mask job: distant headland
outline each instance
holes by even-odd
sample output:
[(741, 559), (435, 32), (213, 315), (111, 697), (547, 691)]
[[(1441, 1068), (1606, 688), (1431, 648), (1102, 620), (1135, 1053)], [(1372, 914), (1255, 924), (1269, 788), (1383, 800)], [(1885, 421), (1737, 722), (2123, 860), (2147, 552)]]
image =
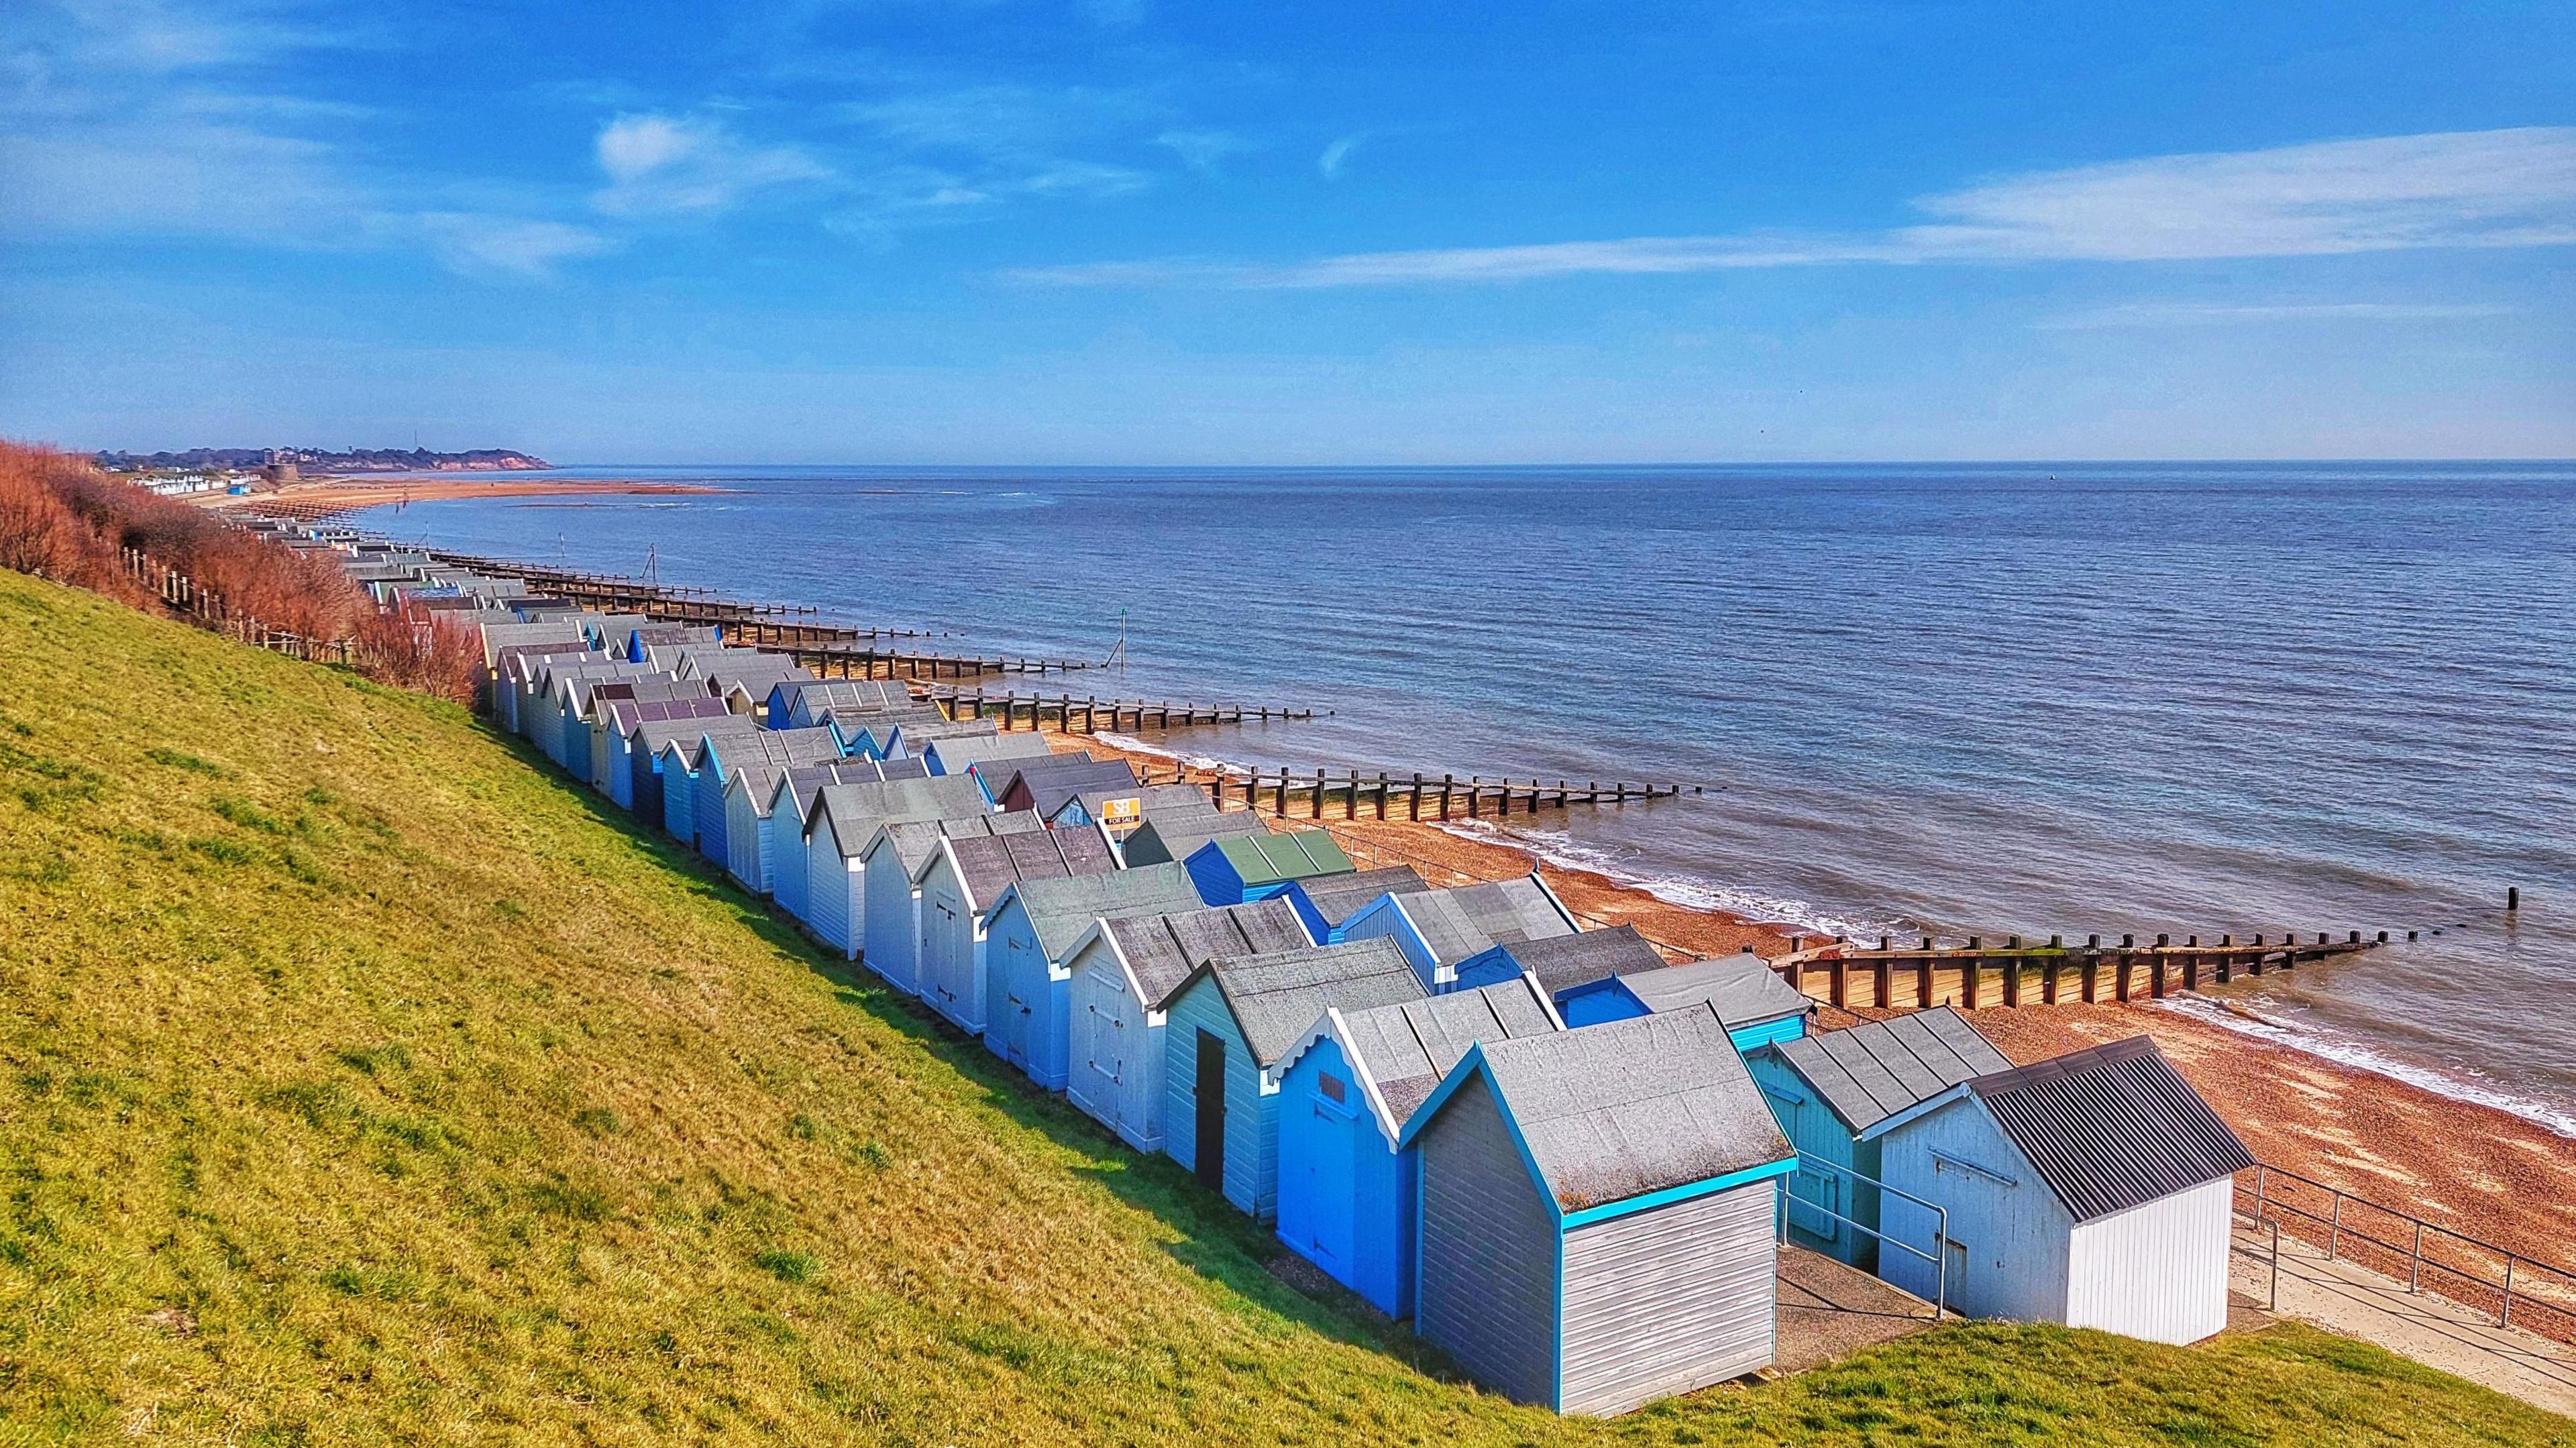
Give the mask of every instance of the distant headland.
[(144, 454), (102, 451), (94, 455), (99, 467), (114, 472), (150, 472), (177, 469), (249, 470), (291, 465), (299, 471), (320, 474), (515, 471), (545, 470), (552, 466), (545, 460), (510, 449), (477, 449), (454, 452), (355, 448), (344, 450), (289, 448), (200, 448)]

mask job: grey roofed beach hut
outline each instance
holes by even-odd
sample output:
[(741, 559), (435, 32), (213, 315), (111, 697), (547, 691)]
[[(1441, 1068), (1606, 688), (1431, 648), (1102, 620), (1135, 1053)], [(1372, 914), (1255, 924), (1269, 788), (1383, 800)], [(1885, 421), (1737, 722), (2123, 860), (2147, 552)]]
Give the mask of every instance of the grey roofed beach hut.
[(610, 797), (645, 819), (648, 824), (660, 825), (663, 800), (659, 779), (660, 751), (670, 740), (697, 733), (730, 716), (719, 700), (702, 694), (663, 701), (634, 700), (617, 702), (611, 705), (611, 727), (618, 737), (610, 764)]
[(814, 765), (792, 767), (782, 772), (772, 786), (764, 820), (772, 856), (770, 875), (772, 899), (801, 925), (807, 916), (806, 895), (810, 874), (806, 851), (805, 826), (821, 788), (834, 784), (875, 782), (887, 779), (927, 777), (918, 765), (842, 758)]
[(667, 703), (690, 696), (688, 686), (661, 676), (647, 676), (593, 685), (588, 707), (590, 751), (587, 776), (596, 791), (613, 796), (613, 776), (634, 718), (631, 713), (620, 714), (619, 706), (638, 702)]
[(1613, 976), (1567, 993), (1560, 1002), (1569, 1026), (1584, 1026), (1651, 1013), (1709, 1005), (1726, 1021), (1737, 1049), (1745, 1051), (1803, 1035), (1815, 1004), (1758, 957), (1747, 952)]
[(661, 788), (661, 826), (666, 833), (694, 848), (699, 840), (698, 777), (709, 739), (747, 732), (758, 727), (755, 720), (729, 713), (705, 720), (686, 720), (688, 727), (669, 736), (658, 748), (655, 765)]
[[(764, 896), (772, 893), (773, 864), (779, 854), (770, 831), (770, 805), (789, 769), (823, 766), (839, 759), (838, 745), (828, 729), (806, 730), (764, 730), (751, 738), (758, 741), (718, 755), (730, 760), (721, 779), (720, 811), (725, 821), (721, 855), (709, 850), (744, 887)], [(702, 784), (712, 775), (702, 774)]]
[(1045, 735), (1032, 730), (1005, 734), (932, 738), (917, 753), (932, 775), (965, 775), (969, 769), (988, 762), (1019, 761), (1050, 754)]
[(1329, 1009), (1361, 1010), (1423, 998), (1427, 992), (1392, 942), (1369, 940), (1252, 955), (1215, 957), (1199, 967), (1159, 1004), (1166, 1015), (1164, 1151), (1258, 1222), (1276, 1220), (1280, 1066), (1308, 1028)]
[(1564, 1024), (1536, 979), (1524, 973), (1508, 982), (1362, 1011), (1328, 1010), (1281, 1062), (1277, 1231), (1283, 1243), (1383, 1311), (1399, 1319), (1411, 1316), (1418, 1185), (1416, 1153), (1398, 1147), (1404, 1124), (1473, 1043), (1560, 1031)]
[(1095, 758), (1085, 753), (1069, 753), (1024, 762), (995, 797), (1004, 809), (1035, 809), (1043, 819), (1049, 817), (1084, 790), (1124, 790), (1132, 794), (1141, 787), (1130, 762), (1122, 758)]
[(1111, 873), (1119, 866), (1096, 830), (1042, 830), (1019, 834), (943, 838), (930, 860), (913, 877), (919, 892), (919, 940), (916, 962), (920, 997), (962, 1030), (979, 1035), (985, 1027), (989, 921), (992, 907), (1018, 881)]
[(1333, 943), (1341, 939), (1340, 927), (1359, 909), (1385, 895), (1419, 892), (1431, 888), (1417, 870), (1405, 864), (1316, 877), (1294, 881), (1283, 894), (1299, 911), (1308, 928), (1320, 942)]
[(980, 792), (969, 782), (924, 778), (826, 786), (821, 790), (805, 824), (809, 878), (806, 896), (809, 923), (815, 934), (854, 960), (862, 947), (865, 906), (864, 873), (859, 854), (886, 823), (973, 815), (988, 811)]
[(1471, 975), (1481, 981), (1518, 973), (1518, 966), (1508, 963), (1507, 947), (1514, 943), (1578, 933), (1578, 923), (1534, 870), (1525, 877), (1385, 897), (1354, 912), (1342, 925), (1338, 936), (1346, 940), (1383, 936), (1395, 942), (1421, 975), (1426, 989), (1434, 994), (1460, 987)]
[(901, 711), (919, 707), (903, 682), (895, 680), (804, 680), (782, 681), (774, 686), (767, 700), (768, 722), (775, 728), (812, 727), (822, 724), (827, 713), (836, 712), (851, 716), (870, 711)]
[(733, 822), (727, 783), (732, 770), (745, 763), (764, 762), (781, 767), (816, 764), (841, 757), (839, 742), (829, 729), (779, 730), (760, 728), (750, 731), (726, 730), (708, 735), (701, 747), (693, 811), (697, 822), (698, 848), (710, 861), (729, 866), (732, 859), (730, 836)]
[(1538, 978), (1562, 1010), (1574, 993), (1619, 976), (1664, 968), (1667, 963), (1661, 952), (1630, 923), (1514, 944), (1509, 951), (1515, 963)]
[(997, 1056), (1023, 1070), (1038, 1085), (1053, 1092), (1066, 1089), (1072, 948), (1097, 920), (1192, 909), (1200, 903), (1185, 871), (1177, 863), (1102, 873), (1016, 881), (990, 909), (987, 926), (984, 1042)]
[[(1787, 1227), (1794, 1241), (1872, 1272), (1903, 1252), (1882, 1247), (1882, 1158), (1877, 1129), (1891, 1118), (1972, 1079), (2009, 1070), (2012, 1064), (1955, 1007), (1942, 1007), (1788, 1039), (1746, 1053), (1747, 1065), (1802, 1158), (1788, 1186)], [(1911, 1245), (1928, 1251), (1929, 1239)]]
[(922, 993), (918, 964), (921, 943), (920, 874), (946, 837), (1030, 833), (1045, 828), (1033, 811), (999, 812), (982, 810), (979, 795), (975, 813), (889, 822), (860, 852), (862, 904), (856, 933), (859, 945), (858, 958), (887, 981), (910, 996)]
[(1773, 1362), (1776, 1340), (1775, 1182), (1796, 1160), (1714, 1012), (1703, 1008), (1473, 1046), (1407, 1124), (1401, 1143), (1420, 1151), (1415, 1329), (1487, 1387), (1567, 1413), (1610, 1414), (1755, 1371)]
[(1095, 922), (1067, 957), (1070, 977), (1067, 1099), (1140, 1151), (1161, 1151), (1164, 1139), (1166, 1018), (1158, 1003), (1204, 962), (1217, 956), (1262, 954), (1312, 944), (1292, 906), (1278, 899)]
[(1922, 1296), (1943, 1293), (1946, 1305), (1968, 1316), (2061, 1323), (2171, 1344), (2193, 1343), (2226, 1327), (2234, 1174), (2257, 1165), (2242, 1143), (2144, 1035), (1963, 1082), (1868, 1129), (1881, 1144), (1885, 1231), (1896, 1241), (1935, 1242), (1947, 1272), (1909, 1253), (1882, 1250), (1880, 1275)]

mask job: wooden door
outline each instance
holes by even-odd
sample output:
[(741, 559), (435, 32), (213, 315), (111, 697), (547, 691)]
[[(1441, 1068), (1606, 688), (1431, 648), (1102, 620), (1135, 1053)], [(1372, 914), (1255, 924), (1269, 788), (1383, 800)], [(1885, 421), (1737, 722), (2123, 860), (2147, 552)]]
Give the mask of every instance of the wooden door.
[(1226, 1048), (1224, 1040), (1201, 1028), (1197, 1036), (1195, 1093), (1195, 1172), (1201, 1183), (1222, 1192), (1225, 1179), (1225, 1116)]

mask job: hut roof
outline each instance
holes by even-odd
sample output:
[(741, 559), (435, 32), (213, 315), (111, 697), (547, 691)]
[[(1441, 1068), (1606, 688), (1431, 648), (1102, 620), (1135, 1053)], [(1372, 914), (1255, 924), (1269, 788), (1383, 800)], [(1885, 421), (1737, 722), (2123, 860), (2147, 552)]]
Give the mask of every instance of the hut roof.
[(1116, 860), (1098, 831), (1043, 829), (1021, 833), (948, 840), (943, 847), (952, 859), (971, 908), (986, 911), (1006, 890), (1019, 881), (1082, 875), (1106, 874), (1119, 868)]
[[(634, 735), (645, 726), (658, 723), (682, 724), (688, 721), (707, 721), (733, 717), (722, 701), (703, 693), (691, 693), (681, 684), (679, 693), (668, 699), (634, 699), (611, 701), (610, 708), (612, 726), (619, 735)], [(663, 740), (657, 738), (650, 741), (656, 751)]]
[(1184, 868), (1175, 862), (1101, 874), (1025, 880), (1010, 888), (1029, 917), (1041, 953), (1050, 961), (1060, 960), (1078, 941), (1083, 930), (1099, 918), (1181, 910), (1197, 905), (1200, 900)]
[(895, 821), (970, 816), (990, 811), (972, 780), (930, 777), (828, 785), (821, 789), (807, 817), (808, 835), (828, 813), (843, 849), (854, 852), (866, 846), (879, 826)]
[[(1713, 1010), (1695, 1009), (1590, 1026), (1583, 1029), (1479, 1044), (1475, 1049), (1546, 1190), (1565, 1212), (1597, 1207), (1778, 1162), (1793, 1151)], [(1410, 1139), (1437, 1111), (1419, 1111), (1406, 1132)], [(1439, 1096), (1465, 1078), (1454, 1071)]]
[(2089, 1221), (2248, 1169), (2257, 1164), (2240, 1140), (2164, 1057), (2150, 1038), (2143, 1035), (1976, 1079), (1966, 1084), (2033, 1164), (2077, 1222)]
[(1808, 998), (1753, 954), (1737, 954), (1622, 975), (1621, 984), (1652, 1012), (1664, 1012), (1701, 1005), (1711, 1006), (1731, 1028), (1804, 1014), (1812, 1007)]
[(1342, 1012), (1341, 1033), (1355, 1070), (1364, 1071), (1373, 1082), (1391, 1117), (1390, 1128), (1397, 1131), (1473, 1044), (1555, 1032), (1564, 1028), (1526, 975), (1485, 987), (1370, 1009)]
[(1309, 828), (1284, 834), (1235, 833), (1211, 841), (1246, 885), (1269, 885), (1355, 870), (1355, 865), (1327, 831)]
[(909, 878), (917, 877), (945, 838), (1040, 832), (1046, 826), (1032, 811), (1010, 811), (890, 822), (883, 827), (881, 837), (894, 852), (895, 865)]
[(807, 680), (783, 681), (791, 703), (801, 704), (810, 715), (832, 710), (853, 714), (875, 711), (899, 711), (918, 707), (905, 683), (892, 680)]
[(841, 758), (824, 763), (790, 767), (777, 783), (776, 788), (792, 791), (791, 808), (799, 821), (810, 815), (815, 798), (822, 788), (836, 783), (863, 783), (894, 779), (928, 778), (926, 769), (919, 760), (880, 761), (850, 758)]
[(1441, 965), (1454, 965), (1494, 946), (1576, 934), (1574, 925), (1532, 875), (1514, 879), (1485, 882), (1452, 889), (1419, 891), (1397, 897), (1407, 916)]
[(1104, 928), (1135, 976), (1146, 1004), (1158, 1009), (1208, 960), (1220, 955), (1249, 955), (1289, 949), (1312, 943), (1291, 904), (1277, 898), (1256, 902), (1107, 920)]
[(1190, 977), (1208, 976), (1223, 994), (1256, 1065), (1266, 1069), (1281, 1059), (1328, 1008), (1358, 1010), (1424, 999), (1427, 995), (1412, 967), (1392, 941), (1375, 939), (1336, 945), (1307, 945), (1261, 954), (1212, 957)]
[(1663, 956), (1630, 925), (1619, 926), (1515, 943), (1509, 950), (1514, 962), (1534, 974), (1552, 994), (1561, 994), (1576, 987), (1612, 977), (1624, 978), (1665, 968)]
[(1124, 758), (1095, 759), (1086, 754), (1066, 754), (1023, 764), (1001, 793), (1005, 794), (1024, 787), (1030, 795), (1030, 805), (1045, 817), (1051, 817), (1079, 792), (1094, 789), (1123, 789), (1132, 794), (1140, 785), (1131, 767)]
[(953, 736), (936, 738), (935, 745), (943, 768), (947, 774), (962, 774), (969, 768), (985, 762), (1026, 759), (1050, 753), (1045, 736), (1032, 730), (987, 736)]
[(1172, 860), (1185, 860), (1209, 843), (1239, 836), (1271, 834), (1271, 826), (1264, 817), (1252, 811), (1196, 813), (1169, 812), (1159, 817), (1149, 811), (1143, 824), (1129, 839), (1130, 856), (1136, 853), (1136, 840), (1149, 834)]
[(1328, 927), (1340, 925), (1359, 908), (1384, 895), (1416, 893), (1430, 888), (1414, 868), (1400, 865), (1339, 874), (1313, 877), (1299, 882), (1298, 888)]
[(2011, 1063), (1953, 1008), (1947, 1006), (1780, 1042), (1769, 1047), (1819, 1094), (1846, 1126), (1861, 1133), (1968, 1080), (2011, 1069)]

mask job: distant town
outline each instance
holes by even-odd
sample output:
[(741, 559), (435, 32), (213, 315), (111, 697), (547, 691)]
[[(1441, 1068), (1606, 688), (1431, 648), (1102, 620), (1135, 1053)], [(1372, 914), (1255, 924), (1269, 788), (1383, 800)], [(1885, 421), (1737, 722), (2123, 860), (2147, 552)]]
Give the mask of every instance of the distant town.
[(446, 453), (422, 449), (333, 449), (291, 448), (199, 448), (143, 454), (104, 450), (93, 455), (100, 469), (127, 476), (153, 492), (168, 496), (215, 492), (247, 493), (282, 486), (308, 474), (320, 476), (420, 472), (522, 471), (549, 469), (547, 461), (513, 450), (489, 448)]

